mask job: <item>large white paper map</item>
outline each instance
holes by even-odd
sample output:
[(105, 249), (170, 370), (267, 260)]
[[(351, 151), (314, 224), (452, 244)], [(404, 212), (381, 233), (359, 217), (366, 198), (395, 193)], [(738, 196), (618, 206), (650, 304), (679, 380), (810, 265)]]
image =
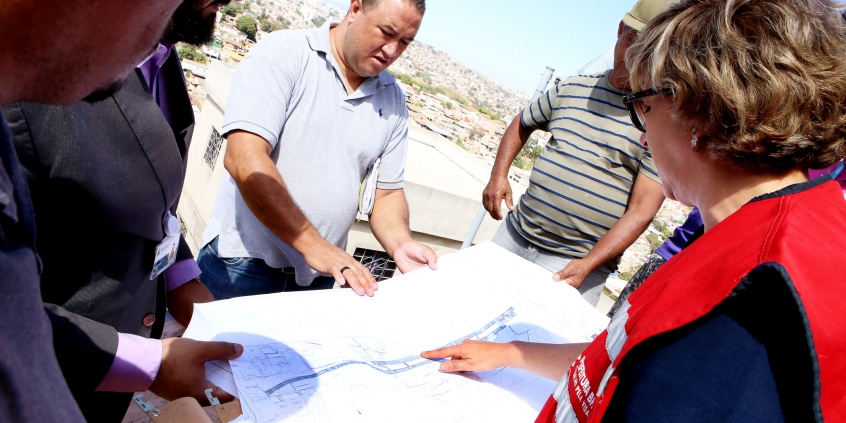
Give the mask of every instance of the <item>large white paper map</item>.
[(225, 389), (237, 390), (248, 422), (431, 422), (532, 421), (558, 382), (513, 369), (500, 369), (486, 373), (440, 374), (438, 362), (421, 358), (419, 352), (473, 339), (500, 342), (516, 340), (553, 343), (582, 342), (592, 339), (607, 325), (608, 319), (584, 301), (575, 289), (552, 281), (551, 273), (512, 254), (491, 243), (485, 243), (439, 259), (438, 271), (423, 269), (383, 283), (374, 298), (362, 298), (347, 290), (268, 295), (197, 305), (192, 323), (184, 336), (195, 339), (240, 342), (245, 346), (245, 354), (229, 363), (209, 363), (209, 378)]

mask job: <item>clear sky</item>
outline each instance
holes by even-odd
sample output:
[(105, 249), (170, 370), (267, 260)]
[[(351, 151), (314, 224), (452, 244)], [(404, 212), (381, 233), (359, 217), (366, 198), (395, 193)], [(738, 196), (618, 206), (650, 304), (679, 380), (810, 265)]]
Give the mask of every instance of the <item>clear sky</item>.
[[(635, 4), (635, 0), (427, 0), (427, 12), (417, 39), (445, 52), (463, 64), (500, 84), (529, 94), (534, 91), (546, 66), (554, 67), (556, 76), (563, 77), (574, 75), (578, 69), (606, 49), (615, 44), (618, 25), (624, 14)], [(324, 0), (347, 9), (350, 2), (343, 0)]]

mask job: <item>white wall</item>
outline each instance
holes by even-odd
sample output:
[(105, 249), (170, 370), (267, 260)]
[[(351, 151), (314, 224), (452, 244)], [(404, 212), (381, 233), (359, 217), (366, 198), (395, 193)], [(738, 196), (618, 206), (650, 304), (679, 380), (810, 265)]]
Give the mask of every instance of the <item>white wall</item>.
[(207, 99), (201, 113), (195, 116), (196, 120), (192, 143), (189, 153), (187, 173), (179, 206), (178, 213), (186, 231), (186, 240), (196, 255), (202, 241), (202, 235), (212, 211), (221, 180), (225, 172), (223, 161), (226, 148), (226, 141), (222, 145), (213, 170), (203, 160), (213, 127), (220, 133), (223, 120), (223, 111), (234, 71), (233, 67), (218, 61), (212, 61), (204, 88), (207, 93)]

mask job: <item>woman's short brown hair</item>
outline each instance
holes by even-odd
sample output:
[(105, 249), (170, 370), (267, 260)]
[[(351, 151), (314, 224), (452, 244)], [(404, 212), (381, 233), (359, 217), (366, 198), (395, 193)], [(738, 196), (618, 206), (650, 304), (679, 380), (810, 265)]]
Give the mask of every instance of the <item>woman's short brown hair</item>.
[(841, 8), (830, 0), (683, 0), (652, 20), (627, 52), (627, 61), (634, 90), (668, 88), (672, 89), (674, 117), (698, 132), (712, 158), (739, 170), (754, 172), (781, 172), (798, 168), (824, 168), (846, 156), (846, 25), (840, 15)]

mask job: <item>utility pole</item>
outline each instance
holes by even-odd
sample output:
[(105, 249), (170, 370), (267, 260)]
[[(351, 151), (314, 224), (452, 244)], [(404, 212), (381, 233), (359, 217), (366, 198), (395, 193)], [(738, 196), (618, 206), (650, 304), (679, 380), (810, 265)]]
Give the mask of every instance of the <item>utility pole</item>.
[(541, 80), (532, 97), (531, 102), (535, 101), (545, 92), (550, 81), (555, 71), (556, 70), (550, 67), (546, 67), (546, 69), (542, 75)]
[[(473, 240), (474, 240), (487, 212), (482, 203), (477, 213), (476, 217), (469, 230), (460, 249), (464, 249), (472, 245)], [(550, 81), (555, 71), (553, 68), (547, 66), (529, 104), (530, 108), (531, 103), (535, 101), (546, 91)]]

